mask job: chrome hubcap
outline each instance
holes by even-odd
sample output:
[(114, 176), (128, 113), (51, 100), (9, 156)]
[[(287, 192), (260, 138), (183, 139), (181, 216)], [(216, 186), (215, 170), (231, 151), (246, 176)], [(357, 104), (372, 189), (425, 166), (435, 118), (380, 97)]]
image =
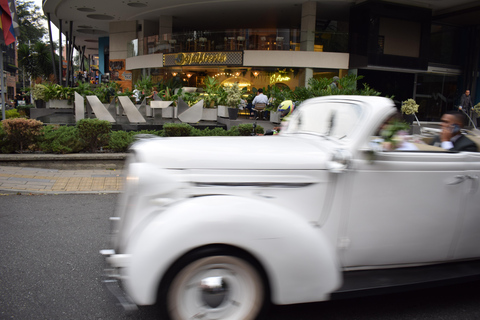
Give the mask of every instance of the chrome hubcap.
[(211, 308), (217, 308), (227, 299), (229, 292), (228, 284), (223, 277), (218, 276), (216, 277), (208, 277), (201, 280), (200, 283), (201, 296), (202, 300), (205, 304), (207, 306)]

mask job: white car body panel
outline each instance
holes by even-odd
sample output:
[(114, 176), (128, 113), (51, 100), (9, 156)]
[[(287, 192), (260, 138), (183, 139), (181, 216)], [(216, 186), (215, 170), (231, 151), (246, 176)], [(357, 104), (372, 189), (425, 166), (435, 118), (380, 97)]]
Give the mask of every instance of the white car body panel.
[(126, 271), (126, 284), (132, 297), (138, 304), (153, 304), (161, 274), (177, 259), (183, 254), (197, 247), (214, 243), (222, 243), (249, 250), (266, 268), (273, 290), (272, 298), (275, 303), (284, 304), (324, 300), (331, 291), (339, 287), (341, 283), (337, 261), (334, 252), (322, 234), (320, 228), (314, 228), (306, 221), (288, 210), (260, 201), (241, 197), (223, 196), (213, 196), (196, 198), (176, 205), (162, 214), (152, 218), (139, 236), (131, 241), (131, 247), (127, 247), (127, 252), (133, 252), (131, 265)]
[(128, 293), (138, 305), (154, 304), (158, 286), (166, 270), (181, 256), (194, 249), (213, 244), (220, 244), (240, 248), (255, 257), (267, 273), (273, 303), (286, 304), (327, 300), (342, 284), (342, 271), (359, 269), (376, 269), (411, 266), (479, 258), (480, 198), (478, 188), (480, 172), (480, 154), (468, 152), (377, 152), (372, 162), (371, 138), (385, 120), (396, 112), (390, 99), (377, 97), (331, 96), (305, 101), (291, 116), (288, 127), (279, 135), (271, 137), (198, 137), (149, 139), (135, 144), (126, 165), (128, 176), (118, 210), (112, 246), (116, 253), (107, 259), (113, 267), (122, 267), (121, 276)]

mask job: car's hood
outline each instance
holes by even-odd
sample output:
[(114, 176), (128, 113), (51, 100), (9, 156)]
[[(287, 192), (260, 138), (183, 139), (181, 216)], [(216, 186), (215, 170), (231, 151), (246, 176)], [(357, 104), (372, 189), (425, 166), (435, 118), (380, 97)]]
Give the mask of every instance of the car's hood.
[(321, 141), (319, 136), (314, 140), (280, 135), (276, 136), (236, 137), (186, 137), (164, 138), (142, 140), (131, 146), (136, 155), (137, 161), (150, 163), (157, 166), (169, 169), (249, 169), (283, 170), (296, 169), (325, 169), (325, 160), (331, 156), (326, 153), (328, 141)]

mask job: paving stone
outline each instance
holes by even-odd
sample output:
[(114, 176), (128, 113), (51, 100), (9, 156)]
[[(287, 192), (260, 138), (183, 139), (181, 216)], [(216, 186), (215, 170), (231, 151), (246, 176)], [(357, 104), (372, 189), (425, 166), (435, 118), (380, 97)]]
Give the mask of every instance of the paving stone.
[(9, 179), (15, 181), (19, 181), (36, 182), (41, 182), (46, 183), (51, 181), (47, 179), (43, 179), (27, 178), (23, 178), (13, 177)]

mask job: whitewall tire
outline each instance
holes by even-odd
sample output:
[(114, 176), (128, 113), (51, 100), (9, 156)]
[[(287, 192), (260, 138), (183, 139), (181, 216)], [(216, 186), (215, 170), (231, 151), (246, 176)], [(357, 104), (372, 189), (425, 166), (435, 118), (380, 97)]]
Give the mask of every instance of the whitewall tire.
[(194, 254), (175, 267), (172, 273), (172, 277), (167, 286), (163, 302), (164, 310), (172, 320), (202, 319), (209, 320), (241, 320), (256, 319), (266, 303), (265, 284), (256, 267), (246, 259), (237, 256), (213, 254), (211, 252), (207, 254)]

